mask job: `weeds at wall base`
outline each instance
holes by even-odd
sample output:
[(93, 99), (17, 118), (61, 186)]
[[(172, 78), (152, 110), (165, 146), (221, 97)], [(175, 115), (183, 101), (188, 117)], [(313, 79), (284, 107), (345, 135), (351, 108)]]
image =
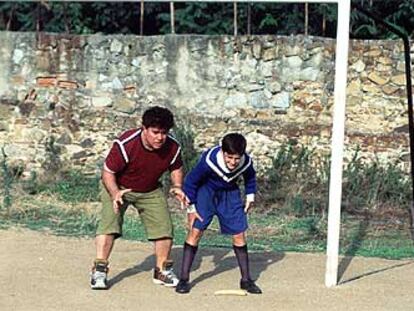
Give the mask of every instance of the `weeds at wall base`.
[[(0, 215), (0, 229), (6, 229), (13, 226), (17, 226), (40, 231), (46, 230), (57, 235), (80, 237), (85, 236), (93, 238), (95, 234), (99, 204), (90, 203), (72, 204), (64, 203), (53, 197), (49, 198), (43, 195), (39, 199), (34, 196), (22, 198), (15, 202), (12, 212), (8, 214), (3, 211)], [(299, 252), (325, 252), (327, 220), (316, 217), (299, 217), (283, 215), (263, 215), (259, 213), (254, 213), (249, 216), (250, 227), (247, 233), (249, 247), (252, 251)], [(341, 254), (345, 256), (357, 256), (380, 257), (392, 259), (414, 258), (414, 249), (409, 235), (404, 225), (399, 228), (391, 228), (381, 231), (376, 227), (363, 222), (358, 218), (345, 218), (341, 230)], [(129, 240), (147, 242), (144, 228), (135, 210), (131, 208), (127, 212), (124, 225), (124, 239)], [(215, 247), (231, 249), (231, 237), (220, 234), (218, 221), (214, 220), (202, 239), (201, 247)], [(174, 210), (173, 219), (175, 230), (174, 245), (182, 246), (186, 237), (186, 217), (183, 211)]]
[(11, 208), (12, 202), (11, 190), (13, 181), (13, 177), (11, 172), (8, 166), (6, 152), (5, 154), (4, 147), (1, 148), (1, 152), (2, 158), (0, 164), (2, 183), (2, 195), (3, 197), (1, 209), (3, 209), (7, 211)]

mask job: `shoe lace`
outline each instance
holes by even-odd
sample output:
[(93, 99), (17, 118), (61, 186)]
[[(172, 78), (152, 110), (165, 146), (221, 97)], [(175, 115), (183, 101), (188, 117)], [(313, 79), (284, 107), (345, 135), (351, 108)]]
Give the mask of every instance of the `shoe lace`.
[(169, 279), (177, 279), (177, 277), (174, 272), (172, 268), (170, 268), (168, 269), (163, 271), (162, 273)]
[(106, 272), (97, 271), (96, 270), (94, 274), (95, 278), (99, 279), (97, 278), (106, 278)]
[(93, 278), (96, 280), (102, 280), (106, 279), (107, 275), (107, 273), (106, 272), (96, 271), (96, 269), (93, 273)]

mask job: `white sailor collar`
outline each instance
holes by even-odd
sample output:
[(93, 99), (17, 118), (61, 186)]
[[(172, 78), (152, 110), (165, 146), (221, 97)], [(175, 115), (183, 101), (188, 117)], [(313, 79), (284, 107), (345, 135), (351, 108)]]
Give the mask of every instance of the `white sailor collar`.
[(229, 182), (233, 180), (239, 176), (250, 166), (252, 161), (250, 157), (245, 154), (242, 155), (241, 160), (237, 167), (231, 171), (225, 165), (223, 153), (220, 146), (216, 146), (208, 151), (206, 158), (206, 162), (209, 167), (225, 181)]

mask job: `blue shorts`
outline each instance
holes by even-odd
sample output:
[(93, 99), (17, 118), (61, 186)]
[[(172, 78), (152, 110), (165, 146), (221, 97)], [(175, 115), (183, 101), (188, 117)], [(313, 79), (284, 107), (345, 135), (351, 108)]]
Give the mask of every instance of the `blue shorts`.
[(244, 205), (241, 198), (240, 190), (237, 188), (233, 190), (221, 190), (215, 191), (207, 186), (203, 186), (198, 189), (196, 207), (197, 211), (203, 220), (202, 222), (196, 219), (193, 225), (193, 227), (203, 231), (207, 229), (215, 215), (217, 215), (219, 222), (222, 235), (223, 234), (235, 235), (243, 232), (247, 230), (248, 226), (246, 213), (244, 211)]

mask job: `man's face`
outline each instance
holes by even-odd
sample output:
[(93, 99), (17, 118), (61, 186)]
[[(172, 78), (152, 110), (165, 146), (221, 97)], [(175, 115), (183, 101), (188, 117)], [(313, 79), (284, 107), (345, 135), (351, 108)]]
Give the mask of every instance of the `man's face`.
[(167, 136), (168, 132), (166, 129), (163, 129), (155, 127), (143, 127), (144, 142), (146, 146), (147, 147), (151, 149), (159, 149), (163, 146), (166, 141)]
[(237, 154), (230, 154), (226, 152), (223, 152), (224, 161), (227, 168), (231, 171), (235, 169), (239, 164), (241, 160), (241, 155)]

